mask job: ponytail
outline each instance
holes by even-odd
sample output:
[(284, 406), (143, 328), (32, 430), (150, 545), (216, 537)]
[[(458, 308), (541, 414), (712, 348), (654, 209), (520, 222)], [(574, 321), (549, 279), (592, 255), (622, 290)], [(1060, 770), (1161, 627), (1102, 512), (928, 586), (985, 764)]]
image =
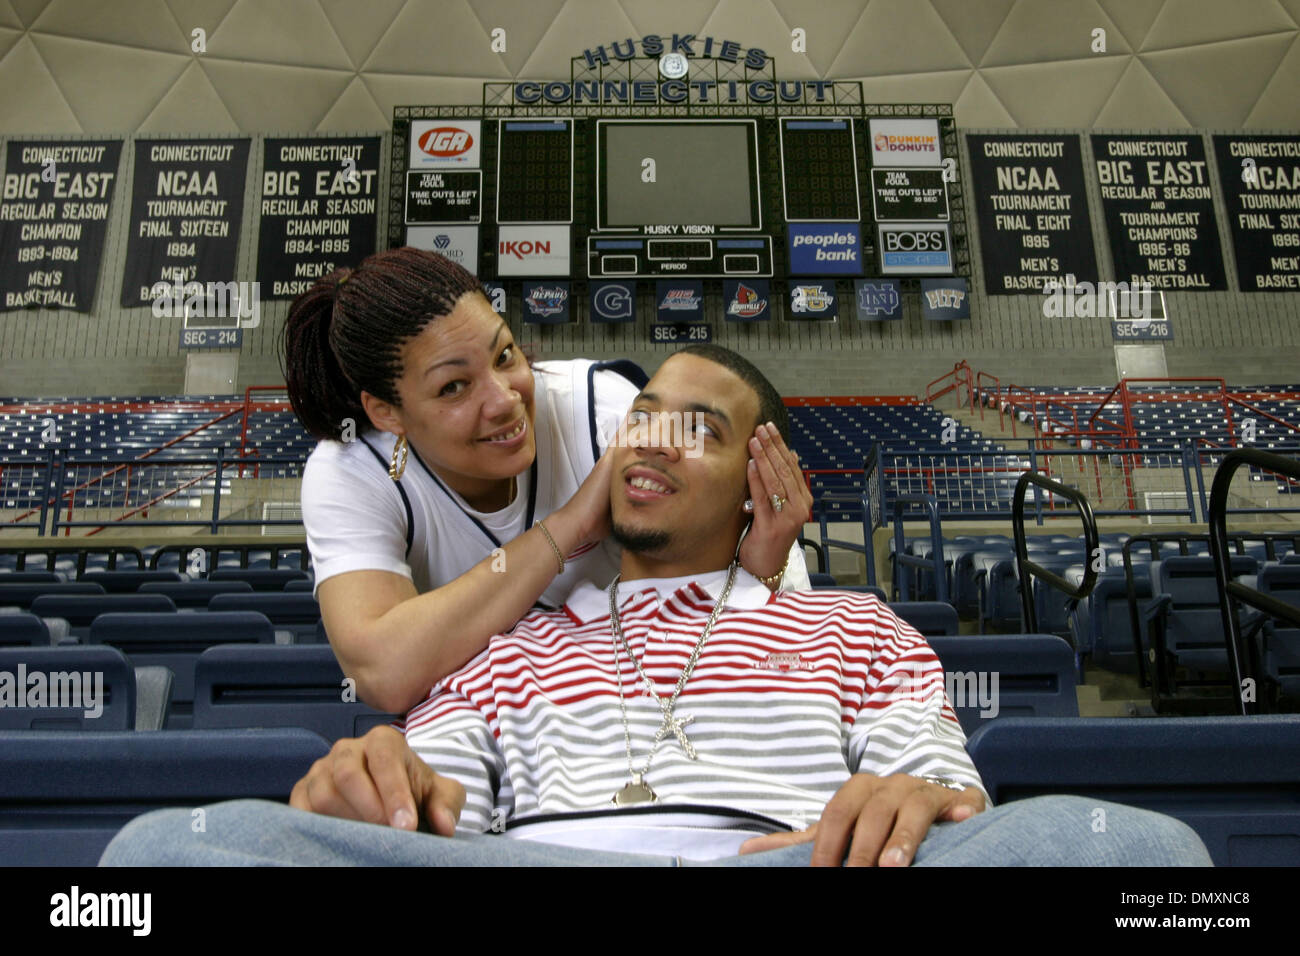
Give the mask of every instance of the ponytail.
[(282, 368), (291, 405), (302, 425), (314, 438), (339, 440), (348, 419), (352, 420), (354, 433), (367, 428), (368, 418), (360, 400), (360, 391), (345, 374), (330, 343), (331, 328), (346, 270), (340, 270), (321, 279), (294, 301), (288, 314), (284, 329)]
[(403, 247), (373, 254), (352, 270), (340, 269), (321, 279), (292, 303), (284, 328), (282, 364), (291, 405), (306, 430), (316, 438), (339, 440), (349, 418), (358, 433), (371, 424), (359, 397), (363, 390), (390, 404), (401, 407), (396, 383), (403, 373), (401, 355), (404, 344), (432, 320), (450, 313), (465, 293), (485, 294), (474, 274), (437, 253)]

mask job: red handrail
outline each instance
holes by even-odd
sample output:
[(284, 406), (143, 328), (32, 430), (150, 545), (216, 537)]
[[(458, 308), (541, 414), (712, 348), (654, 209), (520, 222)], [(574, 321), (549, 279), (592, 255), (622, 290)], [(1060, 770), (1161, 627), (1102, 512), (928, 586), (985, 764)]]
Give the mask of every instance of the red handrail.
[(981, 383), (986, 379), (990, 380), (995, 386), (994, 392), (996, 397), (1000, 392), (1000, 381), (998, 377), (981, 370), (976, 373), (975, 383), (976, 390), (980, 395), (979, 403), (981, 421), (984, 417), (984, 410), (987, 403), (984, 397), (984, 387)]
[[(972, 371), (967, 361), (963, 359), (956, 363), (952, 370), (940, 376), (927, 384), (925, 395), (926, 404), (932, 404), (936, 400), (951, 391), (958, 390), (964, 385), (967, 393), (967, 406), (973, 410), (974, 402), (974, 385)], [(951, 382), (936, 392), (932, 392), (932, 387), (950, 378)], [(959, 391), (958, 407), (962, 407)]]

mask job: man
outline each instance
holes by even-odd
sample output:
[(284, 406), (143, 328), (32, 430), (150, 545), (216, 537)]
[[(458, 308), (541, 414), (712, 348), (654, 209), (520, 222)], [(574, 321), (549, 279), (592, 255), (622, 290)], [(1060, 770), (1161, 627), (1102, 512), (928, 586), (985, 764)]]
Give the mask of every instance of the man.
[[(581, 584), (558, 612), (533, 612), (448, 679), (406, 717), (404, 733), (381, 727), (360, 740), (341, 741), (294, 788), (289, 808), (247, 801), (209, 808), (208, 836), (189, 833), (188, 818), (167, 810), (129, 825), (105, 853), (105, 862), (180, 862), (663, 864), (687, 859), (754, 864), (1064, 863), (1209, 864), (1204, 848), (1190, 828), (1164, 816), (1107, 804), (1108, 830), (1094, 834), (1089, 825), (1098, 802), (1066, 797), (1040, 798), (991, 810), (944, 691), (942, 668), (922, 637), (871, 596), (831, 591), (773, 592), (732, 563), (750, 516), (746, 504), (748, 441), (760, 421), (786, 435), (785, 408), (767, 380), (739, 355), (713, 346), (691, 346), (670, 357), (634, 402), (625, 436), (612, 450), (611, 524), (624, 552), (615, 595)], [(684, 455), (685, 441), (663, 439), (683, 427), (694, 429), (696, 456)], [(762, 472), (772, 467), (760, 445), (752, 450)], [(811, 499), (779, 502), (806, 513)], [(414, 833), (421, 816), (433, 835)]]

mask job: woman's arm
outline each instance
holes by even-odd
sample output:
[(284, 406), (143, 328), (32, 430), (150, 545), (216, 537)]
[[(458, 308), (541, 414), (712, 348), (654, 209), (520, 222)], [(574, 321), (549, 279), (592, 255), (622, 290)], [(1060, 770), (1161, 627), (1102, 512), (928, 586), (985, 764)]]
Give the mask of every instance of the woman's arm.
[[(509, 630), (534, 604), (558, 572), (557, 555), (541, 529), (534, 527), (505, 545), (502, 554), (489, 555), (460, 577), (425, 594), (418, 594), (409, 577), (387, 571), (361, 570), (336, 575), (319, 584), (318, 597), (330, 642), (346, 674), (356, 681), (359, 698), (384, 712), (403, 713), (425, 698), (433, 685), (486, 648), (491, 635)], [(585, 544), (603, 539), (608, 532), (608, 508), (611, 466), (608, 454), (601, 459), (571, 500), (543, 520), (561, 553), (566, 556)]]

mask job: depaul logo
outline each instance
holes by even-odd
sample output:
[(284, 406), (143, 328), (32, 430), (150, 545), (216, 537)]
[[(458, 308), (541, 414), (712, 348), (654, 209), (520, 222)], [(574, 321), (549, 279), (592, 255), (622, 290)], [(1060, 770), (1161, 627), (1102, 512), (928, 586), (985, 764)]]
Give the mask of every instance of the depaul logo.
[(531, 311), (538, 316), (549, 316), (563, 312), (569, 295), (566, 289), (556, 286), (536, 286), (525, 300)]
[(463, 155), (473, 147), (474, 139), (469, 131), (459, 127), (435, 127), (422, 134), (417, 141), (420, 149), (428, 155), (440, 158), (451, 158)]

